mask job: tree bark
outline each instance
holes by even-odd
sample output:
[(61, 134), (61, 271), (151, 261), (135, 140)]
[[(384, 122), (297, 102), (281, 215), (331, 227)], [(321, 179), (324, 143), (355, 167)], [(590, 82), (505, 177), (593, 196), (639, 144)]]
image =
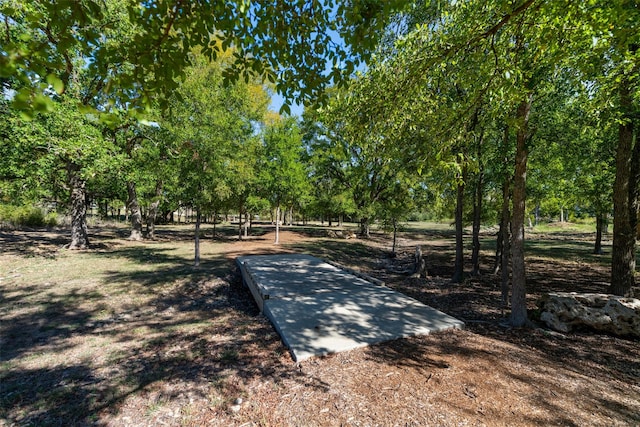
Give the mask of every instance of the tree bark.
[(280, 206), (279, 203), (276, 207), (276, 213), (275, 217), (276, 224), (275, 243), (275, 244), (279, 244), (279, 231), (280, 211)]
[(138, 201), (135, 182), (131, 181), (127, 181), (127, 190), (128, 194), (127, 207), (130, 213), (131, 229), (129, 240), (134, 240), (138, 241), (142, 239), (142, 217), (140, 207)]
[(194, 258), (194, 266), (199, 268), (200, 262), (200, 232), (201, 214), (199, 206), (196, 210), (196, 218), (195, 229), (194, 244), (195, 248), (194, 253), (195, 251)]
[(528, 123), (533, 98), (531, 94), (519, 104), (516, 114), (516, 118), (519, 124), (516, 137), (516, 153), (513, 192), (513, 209), (511, 221), (511, 230), (512, 238), (511, 247), (512, 281), (511, 311), (510, 322), (513, 327), (523, 327), (527, 322), (526, 289), (526, 277), (524, 245), (525, 238), (524, 230), (526, 190), (527, 149), (526, 145), (528, 137)]
[(501, 279), (501, 289), (502, 307), (504, 311), (508, 307), (509, 295), (510, 261), (510, 224), (511, 220), (510, 205), (510, 196), (511, 192), (510, 185), (510, 175), (507, 175), (503, 184), (503, 197), (500, 230), (502, 250), (500, 259)]
[(146, 220), (146, 233), (148, 239), (155, 239), (155, 225), (162, 194), (163, 185), (163, 181), (156, 181), (155, 196), (154, 201), (150, 205)]
[(362, 218), (360, 224), (360, 235), (364, 238), (370, 238), (370, 223), (369, 218)]
[(480, 276), (480, 271), (479, 257), (480, 249), (480, 242), (479, 235), (481, 223), (483, 188), (483, 182), (484, 174), (482, 164), (480, 164), (480, 171), (479, 169), (476, 185), (476, 195), (473, 210), (472, 243), (473, 241), (472, 256), (472, 276)]
[(604, 218), (604, 214), (597, 212), (596, 215), (596, 236), (594, 250), (594, 254), (599, 255), (603, 255), (602, 244), (602, 237)]
[(499, 229), (496, 235), (496, 248), (494, 260), (494, 264), (492, 272), (493, 275), (497, 275), (501, 268), (501, 262), (503, 250), (502, 225), (502, 217), (499, 224)]
[(397, 234), (397, 221), (394, 217), (392, 220), (393, 228), (393, 239), (392, 250), (392, 254), (396, 254)]
[(624, 121), (619, 125), (618, 145), (616, 155), (616, 175), (614, 185), (614, 215), (611, 282), (610, 291), (613, 295), (627, 296), (635, 283), (635, 255), (636, 231), (634, 227), (637, 219), (637, 211), (633, 212), (638, 203), (634, 200), (637, 184), (633, 182), (638, 178), (632, 175), (634, 170), (633, 161), (638, 161), (634, 148), (634, 120), (629, 116), (633, 107), (629, 80), (625, 75), (621, 81), (620, 92), (620, 107), (623, 112)]
[(243, 205), (241, 204), (239, 208), (238, 215), (238, 239), (241, 240), (242, 240), (242, 223), (243, 209)]
[(81, 176), (79, 166), (70, 160), (67, 164), (67, 176), (70, 189), (71, 241), (68, 248), (73, 250), (80, 249), (87, 249), (89, 246), (89, 240), (87, 231), (86, 216), (86, 182)]
[(416, 249), (414, 257), (414, 270), (411, 277), (415, 278), (419, 278), (424, 275), (425, 277), (427, 276), (426, 263), (422, 251), (421, 246), (416, 246)]
[(454, 273), (452, 279), (451, 279), (453, 283), (459, 283), (463, 281), (464, 273), (463, 222), (464, 194), (467, 172), (466, 159), (462, 159), (464, 163), (462, 167), (461, 175), (458, 176), (456, 205), (455, 214), (455, 239), (456, 245), (455, 256)]

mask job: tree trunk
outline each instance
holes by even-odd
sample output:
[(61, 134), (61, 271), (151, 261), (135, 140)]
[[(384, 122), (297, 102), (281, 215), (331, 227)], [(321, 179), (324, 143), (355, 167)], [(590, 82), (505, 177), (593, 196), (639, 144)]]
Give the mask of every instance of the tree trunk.
[(200, 232), (201, 214), (199, 206), (196, 210), (196, 217), (195, 230), (194, 243), (195, 247), (194, 264), (195, 267), (199, 267), (200, 263)]
[(129, 240), (135, 240), (137, 241), (142, 239), (142, 217), (140, 207), (138, 202), (135, 183), (132, 181), (127, 181), (127, 190), (128, 194), (127, 207), (130, 213), (131, 229)]
[(493, 275), (497, 275), (501, 268), (501, 262), (503, 250), (503, 243), (502, 232), (503, 234), (502, 225), (502, 219), (501, 217), (499, 226), (499, 230), (496, 235), (496, 248), (494, 260), (494, 266), (492, 272)]
[(635, 203), (632, 199), (636, 184), (633, 183), (632, 172), (634, 168), (632, 164), (634, 149), (634, 126), (633, 119), (629, 117), (632, 107), (632, 100), (629, 79), (625, 76), (621, 82), (620, 91), (620, 107), (626, 120), (619, 125), (619, 136), (616, 157), (616, 175), (614, 185), (614, 213), (612, 263), (612, 271), (610, 292), (615, 295), (624, 296), (629, 293), (635, 282), (635, 243), (636, 231), (633, 227), (632, 212)]
[(279, 203), (276, 207), (276, 213), (275, 217), (276, 223), (275, 244), (279, 244), (279, 229), (280, 211), (280, 207)]
[(248, 233), (249, 221), (250, 221), (249, 217), (249, 213), (247, 210), (244, 214), (244, 237), (247, 238), (248, 238)]
[(71, 241), (68, 248), (73, 250), (78, 249), (87, 249), (89, 246), (89, 240), (87, 231), (86, 216), (86, 181), (81, 177), (79, 165), (69, 161), (67, 164), (68, 183), (71, 191), (70, 198), (71, 234)]
[(532, 95), (528, 95), (527, 99), (521, 102), (517, 110), (518, 129), (516, 139), (516, 153), (513, 192), (513, 210), (511, 224), (512, 241), (511, 246), (512, 280), (511, 313), (510, 322), (513, 327), (523, 327), (527, 322), (526, 287), (526, 279), (524, 241), (524, 226), (525, 214), (527, 154), (528, 124), (529, 116), (532, 103)]
[(156, 181), (155, 196), (154, 201), (150, 205), (146, 220), (146, 233), (148, 239), (155, 239), (155, 225), (162, 194), (163, 185), (163, 181)]
[(243, 209), (243, 205), (241, 204), (239, 208), (238, 215), (238, 239), (241, 240), (242, 240), (242, 221)]
[(393, 228), (393, 237), (392, 252), (395, 256), (396, 253), (397, 235), (397, 221), (394, 217), (392, 220)]
[(462, 174), (458, 176), (457, 189), (457, 194), (455, 214), (455, 240), (456, 244), (454, 272), (452, 279), (453, 284), (462, 282), (464, 274), (463, 221), (464, 195), (465, 184), (467, 177), (467, 172), (466, 159), (464, 159), (465, 164), (462, 165)]
[(503, 184), (503, 197), (501, 219), (501, 224), (500, 224), (502, 243), (501, 264), (501, 289), (502, 307), (504, 311), (508, 307), (509, 295), (510, 261), (510, 224), (511, 220), (510, 207), (510, 196), (511, 192), (510, 185), (510, 177), (508, 174)]
[(362, 218), (360, 224), (360, 235), (364, 238), (370, 238), (370, 223), (369, 218)]
[[(499, 229), (496, 246), (496, 257), (494, 269), (494, 275), (499, 271), (502, 271), (501, 287), (503, 300), (502, 305), (505, 309), (507, 305), (508, 295), (509, 261), (510, 250), (509, 243), (510, 235), (509, 231), (510, 223), (510, 188), (511, 176), (507, 170), (504, 171), (504, 179), (502, 185), (502, 202)], [(509, 126), (505, 126), (503, 140), (502, 149), (505, 154), (509, 152)], [(504, 165), (508, 165), (510, 162), (507, 156), (504, 159)]]
[(602, 236), (604, 217), (603, 213), (598, 212), (596, 215), (596, 237), (595, 241), (594, 254), (599, 255), (603, 255), (602, 244)]
[(473, 243), (472, 256), (472, 276), (480, 276), (480, 270), (479, 258), (480, 248), (480, 241), (479, 236), (481, 220), (483, 189), (483, 170), (481, 164), (476, 185), (476, 195), (473, 210), (473, 235), (472, 239)]
[(213, 231), (212, 240), (216, 240), (216, 233), (217, 215), (218, 215), (217, 211), (214, 211), (213, 216)]
[(415, 278), (419, 278), (424, 275), (426, 277), (428, 276), (426, 267), (426, 263), (424, 258), (422, 252), (421, 246), (416, 246), (416, 249), (414, 257), (414, 270), (411, 277)]

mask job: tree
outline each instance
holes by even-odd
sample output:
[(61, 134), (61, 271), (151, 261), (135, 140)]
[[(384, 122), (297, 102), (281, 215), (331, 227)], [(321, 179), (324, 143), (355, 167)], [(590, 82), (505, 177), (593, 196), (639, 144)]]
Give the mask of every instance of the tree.
[(5, 108), (2, 112), (5, 129), (3, 145), (18, 154), (28, 154), (30, 161), (25, 158), (20, 159), (21, 166), (13, 171), (14, 176), (28, 177), (34, 187), (39, 188), (47, 194), (66, 193), (71, 225), (71, 238), (68, 249), (85, 249), (89, 247), (89, 240), (86, 224), (86, 215), (88, 184), (99, 171), (109, 170), (114, 148), (103, 138), (99, 124), (77, 111), (69, 100), (62, 98), (53, 107), (53, 111), (46, 114), (37, 114), (32, 120), (26, 120), (14, 111)]
[[(304, 1), (250, 2), (239, 0), (228, 2), (194, 2), (154, 0), (142, 3), (129, 0), (58, 2), (36, 0), (26, 3), (15, 0), (0, 3), (0, 14), (5, 17), (1, 35), (0, 78), (15, 77), (24, 84), (15, 101), (25, 108), (49, 105), (48, 98), (41, 96), (47, 80), (64, 93), (71, 76), (79, 67), (72, 59), (77, 53), (90, 59), (84, 64), (91, 75), (98, 76), (87, 89), (86, 96), (91, 99), (104, 96), (135, 108), (150, 105), (159, 97), (163, 106), (186, 76), (185, 69), (193, 64), (190, 52), (195, 48), (201, 48), (204, 55), (213, 61), (231, 46), (234, 50), (233, 58), (224, 74), (225, 80), (234, 81), (241, 77), (248, 81), (253, 74), (276, 84), (277, 90), (289, 99), (307, 100), (317, 97), (328, 82), (337, 83), (350, 74), (375, 45), (391, 11), (405, 5), (404, 1), (373, 2), (369, 0), (353, 0), (337, 5), (331, 0)], [(127, 37), (119, 40), (120, 34), (109, 31), (121, 22), (126, 22)], [(337, 43), (332, 37), (335, 31), (347, 44)], [(325, 72), (327, 62), (333, 64), (330, 71)], [(29, 38), (21, 36), (26, 33), (31, 34)], [(112, 13), (118, 13), (116, 20)]]
[(279, 244), (280, 209), (284, 205), (291, 205), (304, 194), (308, 191), (308, 176), (306, 168), (302, 161), (303, 154), (302, 137), (297, 120), (291, 116), (282, 118), (274, 117), (265, 127), (263, 131), (263, 163), (260, 167), (260, 180), (263, 186), (265, 195), (275, 210), (275, 221), (276, 229), (275, 244)]
[(170, 112), (159, 125), (169, 131), (174, 141), (175, 165), (180, 187), (178, 195), (181, 204), (192, 208), (196, 211), (195, 250), (195, 266), (199, 265), (200, 220), (203, 213), (215, 210), (216, 203), (231, 197), (230, 178), (228, 167), (232, 161), (242, 155), (241, 148), (245, 142), (253, 137), (254, 130), (253, 121), (257, 119), (261, 111), (251, 99), (248, 84), (240, 83), (231, 86), (223, 84), (224, 58), (215, 63), (210, 63), (201, 55), (194, 54), (193, 62), (197, 64), (187, 70), (187, 77), (172, 102)]

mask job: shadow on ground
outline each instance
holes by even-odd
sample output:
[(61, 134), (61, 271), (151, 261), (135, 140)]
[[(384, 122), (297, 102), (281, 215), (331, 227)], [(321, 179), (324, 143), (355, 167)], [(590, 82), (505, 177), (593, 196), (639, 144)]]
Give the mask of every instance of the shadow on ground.
[[(196, 270), (186, 260), (152, 244), (96, 252), (94, 257), (109, 257), (117, 266), (118, 260), (126, 259), (145, 267), (145, 271), (119, 271), (115, 268), (103, 273), (101, 291), (85, 295), (59, 295), (33, 301), (33, 296), (38, 294), (38, 287), (26, 287), (8, 302), (11, 311), (32, 303), (33, 309), (20, 312), (2, 324), (1, 381), (0, 418), (12, 425), (98, 425), (105, 414), (116, 416), (129, 397), (161, 393), (161, 402), (175, 401), (185, 404), (194, 399), (206, 405), (221, 405), (224, 411), (229, 402), (245, 393), (245, 383), (261, 378), (277, 383), (286, 379), (301, 382), (307, 386), (328, 389), (322, 380), (301, 375), (292, 365), (271, 325), (260, 315), (248, 290), (243, 286), (232, 261), (222, 255), (205, 259)], [(123, 299), (117, 312), (105, 310), (113, 298)], [(130, 292), (120, 297), (113, 291), (124, 285)], [(171, 390), (156, 390), (156, 384), (171, 384)], [(43, 366), (34, 369), (33, 362)]]

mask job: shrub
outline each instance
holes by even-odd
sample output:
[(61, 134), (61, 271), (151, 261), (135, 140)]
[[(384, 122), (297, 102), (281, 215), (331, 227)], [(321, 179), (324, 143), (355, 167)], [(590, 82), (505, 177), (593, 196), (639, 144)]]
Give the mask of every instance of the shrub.
[(54, 212), (45, 215), (44, 209), (32, 206), (23, 206), (1, 205), (0, 208), (0, 222), (16, 227), (51, 227), (56, 226), (58, 222), (56, 213)]

